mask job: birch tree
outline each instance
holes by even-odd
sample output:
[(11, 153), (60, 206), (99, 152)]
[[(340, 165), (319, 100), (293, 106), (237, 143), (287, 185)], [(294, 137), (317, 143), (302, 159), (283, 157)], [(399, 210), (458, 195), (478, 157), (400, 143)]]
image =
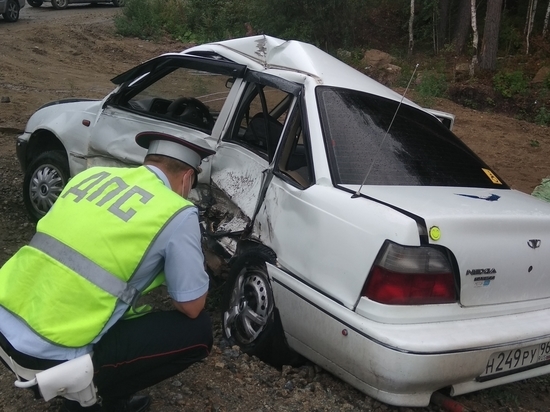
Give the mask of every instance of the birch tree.
[(545, 37), (547, 32), (550, 15), (550, 0), (549, 0), (544, 21), (543, 31), (542, 33), (543, 37)]
[(414, 15), (415, 1), (411, 0), (410, 7), (409, 29), (409, 48), (408, 52), (410, 56), (411, 55), (413, 50), (414, 42), (413, 31)]
[(470, 66), (470, 76), (474, 76), (475, 68), (478, 63), (478, 32), (477, 27), (476, 4), (476, 0), (471, 0), (470, 4), (471, 14), (471, 22), (473, 33), (473, 38), (472, 43), (474, 52)]
[(525, 36), (526, 34), (526, 54), (529, 54), (530, 40), (530, 35), (532, 31), (538, 0), (529, 0), (529, 4), (526, 21)]

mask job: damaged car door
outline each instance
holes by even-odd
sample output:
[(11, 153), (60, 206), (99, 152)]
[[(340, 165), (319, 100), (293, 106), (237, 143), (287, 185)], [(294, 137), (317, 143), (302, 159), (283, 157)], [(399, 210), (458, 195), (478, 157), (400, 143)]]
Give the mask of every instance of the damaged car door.
[[(178, 135), (191, 135), (204, 139), (210, 139), (212, 134), (220, 132), (227, 119), (229, 108), (224, 109), (224, 104), (229, 100), (229, 107), (233, 102), (230, 97), (232, 88), (238, 89), (240, 82), (236, 80), (241, 78), (245, 72), (245, 67), (231, 62), (205, 57), (169, 54), (150, 60), (111, 80), (119, 86), (104, 102), (91, 133), (87, 162), (88, 166), (101, 165), (138, 164), (143, 160), (146, 151), (136, 144), (134, 138), (138, 133), (149, 130)], [(212, 146), (218, 140), (213, 137)]]
[(218, 146), (212, 167), (212, 181), (239, 209), (239, 214), (227, 214), (214, 233), (223, 234), (224, 247), (229, 255), (235, 255), (226, 284), (226, 293), (222, 300), (224, 336), (248, 352), (274, 365), (291, 364), (297, 359), (297, 354), (287, 346), (267, 268), (281, 259), (280, 252), (292, 259), (283, 243), (295, 244), (301, 236), (290, 229), (284, 222), (284, 216), (293, 212), (286, 206), (301, 208), (301, 194), (314, 184), (314, 178), (308, 134), (304, 132), (305, 112), (302, 108), (302, 89), (290, 82), (272, 82), (270, 77), (264, 74), (247, 83), (231, 126)]
[[(295, 84), (268, 75), (249, 72), (245, 78), (240, 100), (230, 124), (218, 145), (217, 152), (212, 161), (211, 180), (238, 208), (238, 213), (229, 214), (223, 217), (212, 230), (219, 233), (236, 233), (240, 235), (243, 230), (252, 231), (255, 218), (261, 208), (266, 191), (273, 177), (273, 163), (292, 110), (296, 104), (301, 87)], [(237, 243), (229, 241), (225, 246), (229, 254), (234, 254)], [(261, 237), (261, 227), (255, 237)]]

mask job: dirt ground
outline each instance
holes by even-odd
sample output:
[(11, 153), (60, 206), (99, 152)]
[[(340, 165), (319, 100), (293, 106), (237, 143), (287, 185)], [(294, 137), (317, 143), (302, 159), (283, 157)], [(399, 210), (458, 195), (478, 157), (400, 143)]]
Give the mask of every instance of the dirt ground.
[[(110, 6), (79, 6), (58, 12), (47, 5), (39, 9), (23, 8), (19, 23), (9, 24), (0, 19), (0, 97), (9, 98), (9, 102), (0, 104), (0, 265), (32, 237), (34, 226), (25, 215), (21, 192), (22, 174), (15, 156), (16, 137), (23, 130), (30, 115), (45, 102), (68, 97), (101, 98), (113, 88), (109, 79), (143, 61), (164, 52), (182, 50), (186, 45), (168, 40), (153, 42), (116, 36), (112, 18), (120, 10)], [(219, 315), (214, 312), (215, 328), (215, 345), (212, 355), (204, 362), (148, 391), (153, 400), (152, 411), (413, 411), (409, 408), (393, 408), (375, 401), (312, 364), (293, 369), (289, 367), (279, 371), (226, 346), (220, 337)], [(447, 100), (437, 100), (434, 108), (456, 114), (455, 132), (513, 188), (530, 193), (543, 177), (550, 176), (550, 129), (501, 115), (476, 111), (459, 106)], [(472, 411), (482, 412), (549, 411), (550, 405), (550, 378), (542, 377), (455, 398)], [(32, 398), (31, 393), (13, 387), (13, 376), (0, 367), (0, 411), (55, 411), (60, 406), (58, 401), (47, 403)], [(432, 406), (417, 411), (439, 411), (440, 407)], [(159, 303), (167, 303), (159, 296)]]

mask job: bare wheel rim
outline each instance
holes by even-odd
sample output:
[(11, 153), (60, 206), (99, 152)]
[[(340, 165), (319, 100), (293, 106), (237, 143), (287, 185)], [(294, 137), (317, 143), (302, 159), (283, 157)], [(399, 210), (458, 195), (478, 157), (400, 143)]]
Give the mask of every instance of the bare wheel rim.
[(29, 187), (29, 197), (33, 207), (40, 215), (45, 215), (47, 211), (51, 208), (59, 196), (65, 184), (62, 176), (59, 170), (54, 166), (50, 164), (44, 164), (35, 170), (32, 176)]
[(261, 267), (254, 267), (252, 268), (244, 268), (239, 274), (236, 280), (231, 296), (228, 309), (224, 315), (224, 326), (227, 337), (231, 336), (240, 344), (249, 344), (255, 341), (260, 334), (265, 329), (273, 309), (272, 293), (265, 269)]
[(15, 1), (10, 1), (7, 8), (6, 14), (8, 15), (10, 20), (14, 20), (17, 18), (19, 10), (18, 11), (18, 6)]

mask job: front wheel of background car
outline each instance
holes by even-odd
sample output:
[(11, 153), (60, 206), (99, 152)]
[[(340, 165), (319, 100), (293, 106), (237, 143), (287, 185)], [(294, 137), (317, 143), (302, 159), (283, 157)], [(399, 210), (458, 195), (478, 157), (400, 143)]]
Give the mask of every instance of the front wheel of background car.
[(54, 9), (58, 9), (58, 10), (67, 8), (68, 4), (69, 4), (69, 0), (51, 0), (51, 4)]
[(125, 4), (125, 0), (112, 0), (113, 5), (116, 7), (123, 7)]
[(275, 306), (272, 288), (267, 272), (266, 262), (275, 264), (275, 255), (269, 249), (260, 246), (252, 248), (238, 257), (232, 265), (227, 281), (225, 293), (222, 302), (222, 324), (224, 337), (232, 344), (238, 345), (244, 353), (256, 356), (265, 362), (277, 367), (287, 364), (297, 364), (301, 358), (293, 351), (287, 345), (278, 311)]
[(25, 173), (23, 185), (23, 197), (25, 206), (31, 218), (36, 221), (43, 217), (55, 202), (70, 178), (68, 162), (64, 151), (48, 151), (43, 153), (31, 162)]
[(27, 2), (30, 6), (35, 7), (41, 7), (43, 3), (43, 1), (41, 0), (27, 0)]
[(3, 14), (4, 19), (8, 22), (15, 22), (19, 19), (20, 7), (19, 2), (16, 0), (8, 0), (6, 10)]

